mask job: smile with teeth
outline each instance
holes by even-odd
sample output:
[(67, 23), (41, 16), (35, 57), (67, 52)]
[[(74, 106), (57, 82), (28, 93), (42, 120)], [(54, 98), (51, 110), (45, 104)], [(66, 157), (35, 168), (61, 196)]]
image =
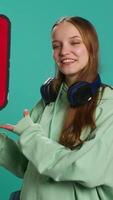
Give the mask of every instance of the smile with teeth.
[(65, 64), (76, 62), (74, 61), (76, 60), (72, 59), (66, 58), (68, 59), (64, 59), (60, 62), (64, 64), (67, 63)]

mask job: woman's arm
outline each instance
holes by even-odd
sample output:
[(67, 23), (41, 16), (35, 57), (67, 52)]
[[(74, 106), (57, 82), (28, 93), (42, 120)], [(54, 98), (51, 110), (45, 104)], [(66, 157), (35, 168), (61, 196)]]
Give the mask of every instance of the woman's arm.
[(108, 185), (113, 186), (113, 175), (112, 177), (113, 162), (113, 110), (109, 110), (109, 112), (105, 113), (104, 117), (100, 121), (97, 128), (94, 130), (94, 134), (96, 137), (90, 140), (85, 142), (80, 149), (71, 150), (48, 138), (46, 138), (42, 127), (37, 123), (33, 123), (32, 119), (28, 116), (23, 119), (19, 122), (15, 128), (20, 131), (20, 142), (21, 150), (26, 157), (32, 162), (40, 173), (46, 175), (50, 177), (56, 181), (73, 181), (78, 182), (83, 185), (89, 187), (95, 187), (99, 185)]
[(4, 135), (6, 134), (0, 134), (0, 166), (2, 166), (9, 170), (17, 176), (22, 178), (24, 175), (24, 173), (27, 167), (28, 161), (26, 158), (20, 151), (18, 144), (8, 137)]
[[(8, 137), (3, 133), (2, 135), (0, 132), (0, 166), (2, 166), (14, 173), (16, 175), (20, 177), (23, 177), (25, 171), (28, 163), (28, 161), (27, 159), (20, 150), (18, 143), (17, 143)], [(43, 106), (43, 102), (41, 101), (40, 100), (32, 110), (30, 115), (32, 116), (32, 120), (34, 121), (40, 117), (40, 113), (42, 113)], [(15, 132), (15, 125), (7, 124), (3, 124), (5, 125), (0, 125), (0, 128), (3, 128), (10, 131)], [(26, 117), (29, 115), (29, 111), (28, 110), (24, 110), (24, 117), (28, 118)]]

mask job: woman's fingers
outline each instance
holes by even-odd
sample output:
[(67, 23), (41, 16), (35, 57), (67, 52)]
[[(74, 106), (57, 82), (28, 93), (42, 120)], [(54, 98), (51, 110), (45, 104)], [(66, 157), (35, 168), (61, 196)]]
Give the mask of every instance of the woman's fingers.
[(23, 113), (24, 117), (30, 115), (30, 113), (28, 109), (25, 109)]
[[(14, 131), (14, 127), (16, 126), (9, 124), (1, 124), (0, 127), (1, 128), (11, 131)], [(28, 116), (29, 114), (30, 116), (30, 113), (28, 109), (25, 109), (23, 113), (24, 117)]]
[(3, 128), (10, 131), (14, 131), (14, 125), (8, 124), (2, 124), (4, 125), (0, 125), (0, 128)]

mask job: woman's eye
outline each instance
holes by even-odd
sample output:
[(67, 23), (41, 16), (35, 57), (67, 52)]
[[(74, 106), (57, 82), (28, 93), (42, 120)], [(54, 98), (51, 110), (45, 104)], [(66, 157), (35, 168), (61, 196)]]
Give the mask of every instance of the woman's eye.
[(61, 46), (57, 45), (53, 45), (53, 49), (59, 48)]
[(53, 49), (60, 48), (61, 45), (53, 45)]
[(79, 42), (71, 42), (71, 45), (79, 45), (81, 43)]

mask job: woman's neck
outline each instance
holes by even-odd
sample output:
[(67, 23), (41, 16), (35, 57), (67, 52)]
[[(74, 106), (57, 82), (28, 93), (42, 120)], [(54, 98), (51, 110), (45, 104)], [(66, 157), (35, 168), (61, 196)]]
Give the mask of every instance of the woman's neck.
[(69, 76), (65, 76), (65, 81), (68, 87), (75, 83), (77, 80), (77, 76), (72, 76), (74, 75), (70, 76), (72, 75)]

